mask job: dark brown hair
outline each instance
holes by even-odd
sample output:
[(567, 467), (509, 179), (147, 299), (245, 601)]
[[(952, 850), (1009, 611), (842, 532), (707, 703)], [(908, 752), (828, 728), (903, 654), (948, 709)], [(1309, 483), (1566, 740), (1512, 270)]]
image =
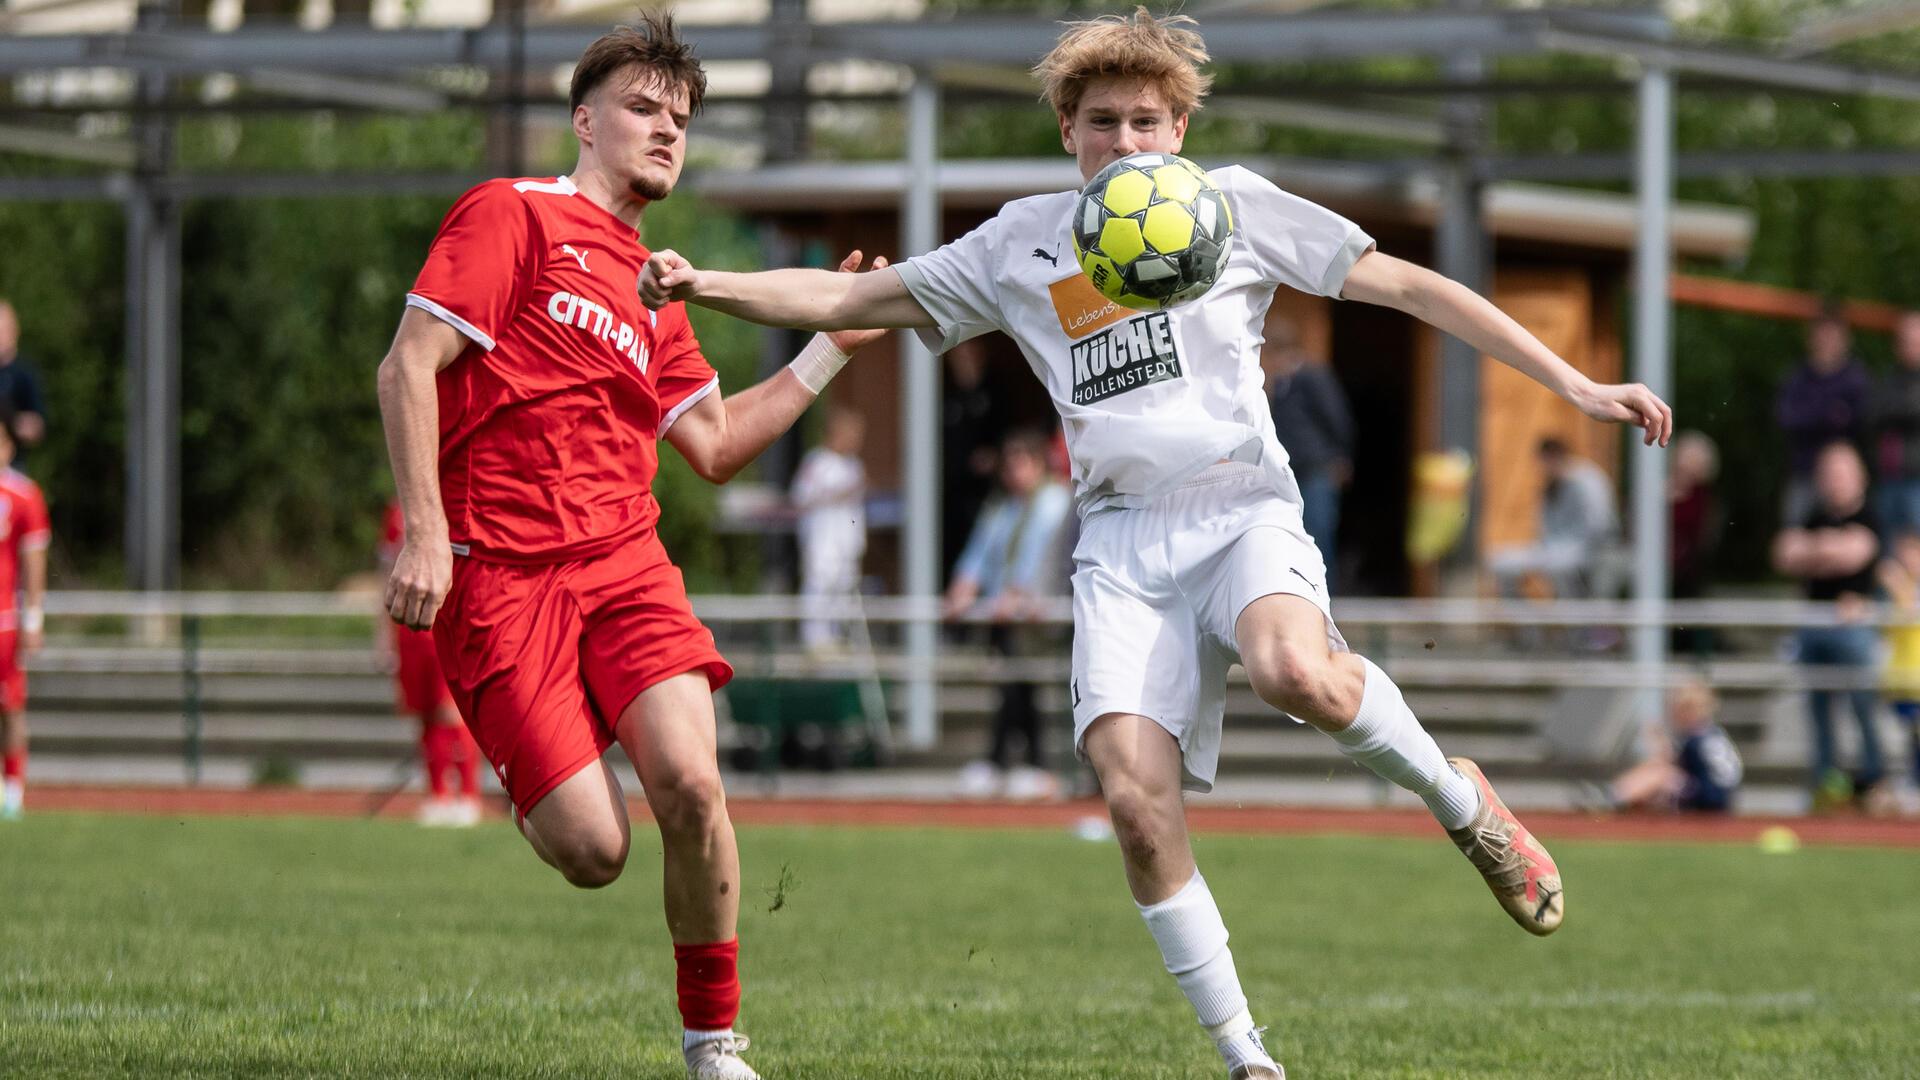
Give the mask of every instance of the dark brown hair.
[(647, 12), (641, 16), (639, 26), (619, 26), (594, 41), (585, 49), (573, 73), (570, 91), (570, 109), (577, 109), (595, 88), (631, 64), (640, 68), (639, 77), (664, 87), (684, 87), (690, 112), (699, 113), (707, 86), (706, 74), (691, 45), (680, 39), (671, 16)]

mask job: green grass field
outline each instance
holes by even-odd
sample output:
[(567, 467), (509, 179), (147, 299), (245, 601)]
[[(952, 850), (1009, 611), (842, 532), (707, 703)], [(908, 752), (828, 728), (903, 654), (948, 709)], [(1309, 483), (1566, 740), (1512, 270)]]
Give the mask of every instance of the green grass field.
[[(186, 819), (39, 814), (0, 829), (0, 1074), (43, 1076), (679, 1076), (671, 964), (658, 906), (657, 849), (642, 832), (626, 878), (596, 894), (570, 890), (499, 823), (471, 833), (428, 832), (395, 822)], [(1201, 838), (1199, 856), (1234, 934), (1235, 955), (1257, 1015), (1295, 1077), (1911, 1077), (1920, 1059), (1920, 859), (1913, 852), (1827, 849), (1774, 857), (1746, 847), (1559, 844), (1554, 848), (1569, 884), (1569, 921), (1557, 937), (1535, 941), (1510, 924), (1463, 862), (1437, 835), (1432, 842), (1338, 838)], [(844, 1077), (1216, 1078), (1224, 1077), (1123, 891), (1115, 848), (1051, 832), (759, 828), (742, 830), (747, 906), (742, 919), (750, 1058), (770, 1079)], [(785, 867), (793, 879), (777, 912), (770, 897)]]

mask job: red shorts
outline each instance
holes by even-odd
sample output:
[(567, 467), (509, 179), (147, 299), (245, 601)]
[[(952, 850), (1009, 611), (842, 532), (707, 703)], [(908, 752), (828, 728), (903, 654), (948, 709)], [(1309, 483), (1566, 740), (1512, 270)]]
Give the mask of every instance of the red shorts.
[(397, 664), (395, 675), (400, 709), (406, 714), (428, 719), (453, 700), (441, 670), (436, 646), (432, 633), (394, 625), (394, 642)]
[(672, 565), (652, 529), (607, 553), (578, 561), (528, 566), (456, 557), (450, 593), (435, 619), (433, 632), (448, 685), (468, 727), (522, 816), (554, 787), (595, 760), (616, 740), (613, 729), (623, 711), (642, 691), (673, 676), (699, 669), (716, 690), (732, 678), (732, 667), (719, 655), (712, 633), (693, 616), (681, 573)]
[(27, 680), (25, 671), (18, 653), (18, 630), (0, 631), (0, 708), (15, 715), (24, 711), (27, 699)]

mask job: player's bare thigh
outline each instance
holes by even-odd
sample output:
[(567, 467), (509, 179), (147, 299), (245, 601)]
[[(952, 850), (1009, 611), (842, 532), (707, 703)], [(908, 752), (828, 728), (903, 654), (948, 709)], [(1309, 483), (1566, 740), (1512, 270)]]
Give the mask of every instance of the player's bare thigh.
[(622, 873), (629, 849), (630, 826), (621, 785), (610, 766), (597, 758), (568, 777), (541, 798), (521, 823), (522, 832), (542, 859), (560, 871), (571, 884), (584, 888), (598, 888), (612, 883)]
[(1130, 889), (1138, 903), (1153, 904), (1172, 896), (1192, 878), (1195, 866), (1187, 834), (1181, 788), (1182, 758), (1179, 742), (1164, 728), (1147, 717), (1125, 713), (1107, 713), (1092, 721), (1081, 741), (1087, 757), (1097, 772), (1123, 854)]
[(1248, 604), (1235, 621), (1235, 635), (1241, 660), (1253, 689), (1266, 703), (1323, 730), (1336, 731), (1345, 729), (1356, 718), (1365, 684), (1365, 668), (1356, 654), (1334, 651), (1329, 644), (1326, 617), (1316, 604), (1300, 596), (1278, 593), (1263, 596)]
[(616, 737), (634, 765), (652, 812), (665, 830), (698, 829), (707, 826), (716, 815), (725, 820), (724, 795), (717, 760), (717, 737), (711, 685), (704, 671), (692, 671), (670, 677), (641, 692), (621, 714), (615, 730)]

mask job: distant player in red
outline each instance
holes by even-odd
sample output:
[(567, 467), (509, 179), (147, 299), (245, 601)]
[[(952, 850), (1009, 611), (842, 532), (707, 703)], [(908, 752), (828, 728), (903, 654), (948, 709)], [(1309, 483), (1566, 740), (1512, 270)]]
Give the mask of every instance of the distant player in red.
[(51, 538), (49, 518), (43, 494), (35, 482), (11, 467), (16, 448), (11, 407), (0, 403), (0, 770), (4, 777), (0, 792), (0, 819), (17, 819), (23, 811), (28, 736), (25, 713), (27, 684), (23, 661), (42, 647), (47, 558), (45, 553)]
[(862, 331), (815, 337), (785, 372), (724, 399), (679, 302), (651, 312), (638, 301), (637, 276), (650, 254), (637, 235), (645, 206), (670, 194), (683, 166), (687, 125), (706, 89), (701, 65), (665, 17), (646, 16), (640, 29), (619, 28), (588, 46), (573, 74), (570, 105), (580, 160), (570, 176), (488, 181), (461, 197), (443, 221), (379, 375), (379, 396), (406, 529), (385, 596), (395, 621), (432, 632), (456, 704), (514, 803), (516, 821), (536, 853), (581, 888), (609, 885), (625, 867), (630, 829), (620, 783), (600, 755), (616, 740), (633, 762), (662, 839), (665, 911), (676, 955), (684, 1053), (690, 1077), (757, 1080), (732, 1029), (739, 1007), (737, 920), (741, 875), (717, 763), (712, 692), (733, 674), (699, 621), (653, 527), (661, 512), (650, 491), (663, 438), (706, 479), (724, 483), (801, 416), (849, 353), (879, 334)]
[[(420, 822), (427, 826), (464, 827), (478, 824), (481, 814), (478, 785), (478, 748), (463, 721), (444, 677), (431, 633), (392, 623), (390, 627), (398, 711), (421, 722), (421, 755), (429, 791), (428, 801), (421, 807)], [(384, 520), (381, 550), (382, 562), (390, 569), (398, 556), (404, 536), (404, 520), (398, 501), (388, 505)], [(458, 771), (459, 793), (457, 799), (450, 793), (449, 776)]]

